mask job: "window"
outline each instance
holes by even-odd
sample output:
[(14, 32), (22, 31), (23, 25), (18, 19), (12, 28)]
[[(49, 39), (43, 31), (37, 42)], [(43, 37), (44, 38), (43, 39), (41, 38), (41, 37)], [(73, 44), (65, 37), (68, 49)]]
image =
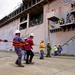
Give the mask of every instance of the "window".
[(38, 3), (40, 0), (37, 0)]
[(20, 22), (22, 22), (26, 20), (27, 20), (27, 15), (24, 16), (20, 18)]
[(38, 25), (42, 23), (43, 23), (43, 13), (41, 11), (40, 13), (34, 14), (35, 15), (30, 14), (30, 27), (32, 27), (36, 25)]
[(28, 4), (25, 4), (25, 9), (29, 8), (28, 7)]
[(18, 13), (18, 8), (16, 11), (17, 15)]
[(33, 0), (33, 4), (37, 3), (36, 2), (36, 0)]
[(21, 12), (21, 8), (19, 8), (18, 11), (19, 14)]
[(31, 2), (29, 2), (29, 8), (31, 6)]
[(21, 9), (22, 12), (24, 10), (24, 6), (22, 6)]
[(22, 30), (26, 28), (27, 28), (27, 22), (22, 24), (21, 24), (19, 29)]

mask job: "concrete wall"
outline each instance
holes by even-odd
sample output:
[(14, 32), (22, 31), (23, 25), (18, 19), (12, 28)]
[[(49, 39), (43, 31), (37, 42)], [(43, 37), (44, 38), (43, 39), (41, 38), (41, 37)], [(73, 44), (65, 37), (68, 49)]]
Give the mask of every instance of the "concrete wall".
[[(55, 12), (55, 16), (59, 16), (57, 17), (61, 19), (62, 18), (64, 18), (66, 22), (66, 14), (69, 13), (70, 13), (71, 9), (71, 5), (72, 1), (70, 0), (68, 0), (66, 3), (66, 0), (61, 0), (63, 1), (59, 0), (57, 0), (53, 2), (54, 3), (48, 4), (45, 6), (47, 7), (48, 5), (48, 11), (47, 16), (49, 19), (49, 13), (53, 11)], [(59, 32), (50, 33), (50, 42), (53, 50), (54, 43), (55, 44), (57, 44), (57, 47), (60, 43), (62, 45), (66, 42), (72, 37), (75, 35), (75, 30), (70, 29), (68, 32), (68, 30), (64, 32), (65, 31), (57, 31)], [(75, 48), (74, 43), (75, 45), (75, 40), (73, 40), (73, 41), (69, 43), (69, 44), (64, 46), (63, 49), (62, 54), (71, 54), (75, 55)], [(54, 52), (52, 49), (52, 54)], [(50, 23), (49, 24), (50, 26)], [(56, 26), (55, 25), (55, 27), (56, 27)], [(50, 28), (51, 30), (51, 27)]]
[[(2, 40), (6, 39), (10, 41), (12, 41), (12, 38), (13, 40), (15, 30), (18, 29), (19, 19), (16, 20), (0, 28), (0, 39), (4, 39)], [(0, 42), (0, 50), (8, 50), (13, 49), (12, 43), (11, 42), (3, 43), (5, 42)]]

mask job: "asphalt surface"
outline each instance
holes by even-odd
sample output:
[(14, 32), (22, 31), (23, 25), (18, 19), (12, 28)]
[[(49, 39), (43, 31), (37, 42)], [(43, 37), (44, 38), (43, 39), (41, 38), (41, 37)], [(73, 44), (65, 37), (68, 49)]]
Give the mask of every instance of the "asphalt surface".
[(16, 56), (15, 52), (4, 52), (0, 51), (0, 75), (75, 75), (75, 57), (73, 56), (51, 56), (50, 58), (44, 57), (44, 59), (42, 60), (39, 59), (40, 54), (39, 56), (39, 54), (35, 54), (34, 59), (33, 57), (33, 62), (36, 62), (32, 65), (33, 64), (27, 64), (29, 65), (25, 64), (25, 60), (24, 62), (22, 58), (22, 65), (23, 63), (24, 67), (18, 67), (15, 63), (15, 62), (17, 58), (17, 54)]

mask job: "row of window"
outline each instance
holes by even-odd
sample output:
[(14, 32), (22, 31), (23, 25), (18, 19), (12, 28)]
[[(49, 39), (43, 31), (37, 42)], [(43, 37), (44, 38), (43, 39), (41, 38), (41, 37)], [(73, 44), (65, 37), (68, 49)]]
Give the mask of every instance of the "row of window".
[(12, 17), (20, 13), (24, 10), (35, 4), (41, 0), (32, 0), (31, 2), (22, 4), (21, 5), (19, 8), (10, 14), (9, 13), (9, 17)]
[[(36, 14), (34, 13), (35, 14), (30, 14), (29, 17), (29, 27), (31, 27), (42, 24), (43, 22), (43, 9), (41, 12)], [(20, 30), (26, 29), (27, 27), (27, 20), (26, 22), (27, 18), (27, 15), (26, 15), (20, 18), (20, 20), (21, 25), (20, 26)], [(32, 11), (32, 13), (33, 13), (33, 12)]]

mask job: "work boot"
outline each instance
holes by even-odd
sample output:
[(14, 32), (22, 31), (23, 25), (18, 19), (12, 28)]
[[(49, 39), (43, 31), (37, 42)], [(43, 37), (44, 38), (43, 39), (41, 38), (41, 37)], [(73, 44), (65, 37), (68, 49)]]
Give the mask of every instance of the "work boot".
[(24, 63), (27, 64), (29, 64), (29, 62)]
[(51, 57), (50, 55), (49, 57)]
[(29, 62), (29, 64), (34, 64), (34, 62)]
[(18, 62), (15, 62), (16, 65), (18, 65)]
[(48, 57), (47, 55), (46, 57)]
[(25, 64), (29, 64), (29, 62), (27, 60)]
[(22, 65), (17, 65), (20, 67), (25, 67)]

